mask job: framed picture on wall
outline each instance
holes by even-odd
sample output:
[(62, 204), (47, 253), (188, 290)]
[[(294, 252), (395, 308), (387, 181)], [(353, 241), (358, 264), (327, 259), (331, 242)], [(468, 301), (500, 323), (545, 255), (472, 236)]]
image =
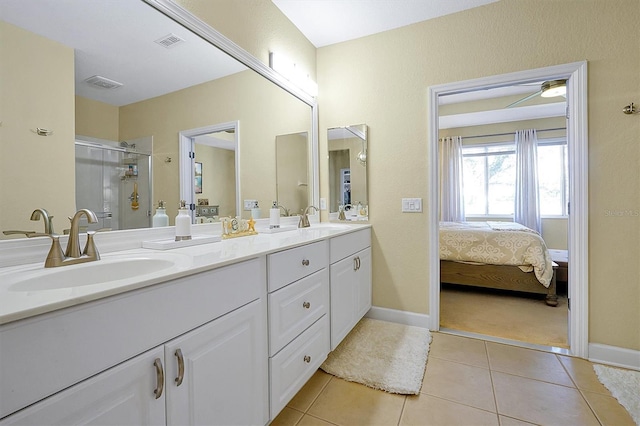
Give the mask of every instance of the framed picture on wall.
[(202, 192), (202, 163), (200, 162), (195, 162), (195, 193), (197, 194), (201, 194)]

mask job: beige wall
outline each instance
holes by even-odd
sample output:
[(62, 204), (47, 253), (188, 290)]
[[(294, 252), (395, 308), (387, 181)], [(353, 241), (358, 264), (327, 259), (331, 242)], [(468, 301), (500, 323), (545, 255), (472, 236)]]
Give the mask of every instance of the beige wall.
[[(311, 132), (311, 116), (309, 107), (252, 71), (245, 71), (234, 75), (126, 106), (120, 107), (120, 138), (126, 140), (146, 136), (153, 136), (153, 199), (167, 201), (167, 213), (172, 224), (177, 211), (180, 190), (179, 169), (179, 150), (178, 133), (181, 131), (239, 120), (239, 146), (238, 151), (240, 167), (241, 199), (256, 199), (264, 209), (276, 198), (276, 170), (275, 141), (276, 135), (298, 132)], [(243, 217), (248, 218), (251, 212), (242, 212)], [(167, 156), (173, 160), (168, 163), (164, 161)]]
[(202, 181), (203, 185), (201, 194), (196, 194), (196, 199), (204, 198), (209, 200), (209, 205), (219, 205), (219, 216), (235, 216), (236, 212), (235, 169), (235, 151), (201, 144), (195, 144), (196, 161), (202, 162)]
[(282, 53), (295, 62), (297, 66), (309, 73), (311, 78), (316, 82), (316, 49), (271, 1), (265, 0), (176, 0), (177, 3), (197, 16), (267, 65), (269, 64), (269, 52), (275, 52)]
[[(308, 153), (309, 141), (307, 134), (297, 134), (278, 135), (276, 142), (277, 170), (277, 200), (278, 204), (288, 209), (290, 214), (301, 214), (309, 204), (309, 157)], [(271, 208), (272, 204), (262, 206), (262, 210), (266, 212), (268, 208)]]
[(76, 135), (86, 136), (113, 141), (119, 141), (119, 107), (111, 105), (79, 96), (75, 96), (76, 107), (75, 110), (75, 127)]
[[(428, 239), (437, 237), (428, 234), (425, 215), (400, 214), (400, 197), (421, 197), (427, 200), (427, 88), (432, 85), (588, 59), (589, 157), (589, 214), (590, 342), (640, 350), (640, 243), (640, 199), (638, 165), (640, 161), (640, 119), (622, 114), (621, 108), (640, 96), (640, 3), (636, 0), (503, 0), (482, 7), (372, 36), (318, 49), (320, 129), (330, 128), (345, 122), (365, 122), (370, 127), (369, 166), (370, 219), (373, 224), (373, 253), (374, 305), (428, 314)], [(322, 174), (321, 197), (327, 197), (328, 178)], [(320, 130), (320, 152), (326, 152), (326, 132)], [(321, 170), (327, 170), (327, 159), (321, 154)], [(631, 211), (628, 215), (616, 216), (610, 211)], [(620, 37), (620, 28), (629, 29), (626, 37)]]
[[(54, 229), (58, 232), (69, 226), (66, 217), (75, 213), (74, 92), (74, 54), (73, 49), (0, 21), (0, 155), (0, 231), (12, 229), (43, 232), (45, 225), (28, 220), (34, 208), (45, 208), (54, 217)], [(53, 131), (52, 135), (45, 137), (33, 133), (37, 126)], [(6, 237), (0, 232), (0, 239)]]

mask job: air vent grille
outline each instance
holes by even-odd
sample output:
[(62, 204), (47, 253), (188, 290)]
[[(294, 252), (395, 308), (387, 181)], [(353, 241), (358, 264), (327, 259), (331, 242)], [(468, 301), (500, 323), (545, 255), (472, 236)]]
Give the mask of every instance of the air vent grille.
[(95, 75), (86, 79), (85, 78), (85, 82), (95, 87), (103, 89), (115, 89), (119, 87), (123, 86), (123, 84), (118, 82), (98, 75)]
[(154, 42), (166, 48), (171, 48), (185, 41), (185, 40), (176, 35), (172, 33), (169, 34), (157, 40)]

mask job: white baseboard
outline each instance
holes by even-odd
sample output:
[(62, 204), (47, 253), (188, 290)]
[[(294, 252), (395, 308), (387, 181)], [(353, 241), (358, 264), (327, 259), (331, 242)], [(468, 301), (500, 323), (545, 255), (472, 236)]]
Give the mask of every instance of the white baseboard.
[(364, 317), (380, 320), (424, 328), (429, 328), (429, 315), (397, 310), (373, 306)]
[(640, 371), (640, 351), (624, 348), (600, 344), (594, 343), (589, 343), (589, 360), (593, 362), (605, 364)]

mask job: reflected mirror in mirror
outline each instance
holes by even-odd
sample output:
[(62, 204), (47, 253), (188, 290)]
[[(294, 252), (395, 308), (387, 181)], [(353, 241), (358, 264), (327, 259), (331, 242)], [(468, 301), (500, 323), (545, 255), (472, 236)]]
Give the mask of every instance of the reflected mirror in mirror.
[[(153, 202), (139, 205), (136, 214), (150, 216), (157, 200), (164, 200), (172, 226), (180, 199), (180, 157), (178, 135), (179, 131), (238, 120), (242, 129), (242, 144), (236, 170), (236, 211), (241, 199), (258, 199), (266, 208), (276, 198), (276, 135), (298, 132), (311, 132), (312, 120), (310, 106), (169, 18), (141, 0), (92, 2), (89, 8), (85, 0), (51, 1), (25, 0), (3, 0), (0, 4), (3, 57), (0, 67), (6, 89), (1, 100), (3, 113), (0, 200), (0, 230), (22, 230), (42, 232), (42, 224), (29, 221), (31, 211), (45, 207), (53, 217), (56, 233), (70, 226), (66, 218), (84, 206), (81, 181), (89, 177), (76, 175), (75, 138), (97, 139), (116, 146), (143, 138), (152, 138), (150, 184), (137, 183), (139, 200), (150, 198)], [(119, 223), (147, 227), (150, 221), (133, 221), (125, 216), (133, 212), (129, 198), (137, 179), (131, 177), (118, 181), (118, 192), (127, 196), (108, 209), (96, 208), (105, 215), (119, 215)], [(4, 185), (17, 176), (24, 176), (25, 161), (29, 166), (28, 176), (18, 185)], [(129, 165), (119, 162), (117, 174), (125, 172)], [(52, 132), (46, 136), (37, 134), (37, 126)], [(103, 228), (121, 229), (125, 226), (107, 226)], [(247, 217), (250, 212), (234, 212)], [(205, 167), (204, 174), (213, 169)]]
[[(367, 132), (368, 128), (366, 124), (355, 125), (328, 129), (329, 175), (330, 192), (329, 203), (331, 218), (343, 220), (368, 220), (367, 163), (367, 153), (368, 147)], [(342, 209), (344, 216), (340, 214)]]
[(277, 167), (276, 171), (277, 197), (277, 203), (281, 210), (281, 215), (289, 216), (295, 214), (302, 214), (305, 208), (310, 205), (308, 185), (309, 179), (309, 175), (308, 132), (302, 132), (285, 135), (278, 135), (276, 138), (276, 161)]

